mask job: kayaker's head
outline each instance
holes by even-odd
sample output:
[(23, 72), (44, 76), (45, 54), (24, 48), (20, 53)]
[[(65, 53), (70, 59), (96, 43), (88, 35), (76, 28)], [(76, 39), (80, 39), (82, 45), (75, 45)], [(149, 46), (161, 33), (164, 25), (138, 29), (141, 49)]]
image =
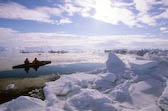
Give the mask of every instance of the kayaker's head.
[(26, 61), (28, 61), (28, 58), (26, 58)]
[(37, 58), (34, 59), (37, 60)]

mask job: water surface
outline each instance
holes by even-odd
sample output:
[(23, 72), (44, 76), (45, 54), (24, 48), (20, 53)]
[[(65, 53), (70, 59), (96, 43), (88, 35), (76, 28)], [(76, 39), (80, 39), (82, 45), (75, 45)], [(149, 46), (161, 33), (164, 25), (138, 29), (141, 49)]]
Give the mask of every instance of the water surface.
[[(98, 68), (102, 68), (105, 67), (106, 56), (102, 53), (98, 52), (74, 52), (61, 54), (53, 53), (23, 53), (8, 51), (2, 51), (4, 52), (0, 52), (0, 91), (1, 91), (5, 90), (8, 85), (11, 84), (15, 84), (15, 90), (22, 90), (26, 88), (37, 87), (42, 87), (44, 84), (46, 82), (57, 79), (59, 73), (59, 75), (70, 74), (78, 72), (85, 72), (94, 70)], [(41, 67), (39, 67), (37, 71), (32, 68), (31, 67), (28, 73), (23, 69), (12, 69), (12, 67), (16, 65), (23, 64), (25, 58), (29, 58), (30, 63), (35, 57), (43, 61), (52, 61), (52, 63)]]

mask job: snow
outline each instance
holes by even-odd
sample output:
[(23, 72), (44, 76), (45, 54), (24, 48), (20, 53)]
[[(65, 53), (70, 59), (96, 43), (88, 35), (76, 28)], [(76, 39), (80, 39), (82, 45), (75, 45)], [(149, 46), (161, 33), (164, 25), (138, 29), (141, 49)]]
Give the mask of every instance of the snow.
[(130, 94), (129, 96), (129, 91), (130, 81), (126, 81), (122, 84), (120, 84), (114, 88), (114, 90), (110, 93), (112, 98), (116, 99), (114, 100), (120, 102), (121, 102), (121, 103), (126, 101), (130, 102), (129, 98)]
[(167, 109), (165, 110), (168, 111), (168, 80), (166, 86), (166, 87), (163, 92), (158, 101), (159, 106), (163, 109)]
[(110, 53), (108, 59), (106, 63), (106, 69), (99, 70), (91, 72), (83, 73), (76, 73), (69, 75), (64, 75), (59, 79), (55, 81), (45, 83), (44, 91), (45, 99), (44, 101), (30, 97), (24, 96), (19, 97), (9, 102), (0, 105), (0, 111), (20, 111), (24, 109), (24, 111), (28, 110), (31, 111), (39, 110), (42, 111), (164, 111), (168, 111), (168, 65), (167, 61), (165, 61), (157, 56), (157, 60), (146, 56), (142, 57), (138, 57), (135, 55), (117, 55)]
[(104, 73), (106, 74), (102, 74), (98, 75), (93, 85), (92, 84), (92, 88), (97, 89), (101, 91), (102, 91), (115, 87), (112, 85), (116, 83), (115, 82), (117, 79), (116, 75), (115, 75), (112, 73)]
[(66, 110), (71, 111), (117, 111), (117, 110), (112, 104), (112, 100), (107, 96), (103, 94), (96, 90), (92, 89), (81, 89), (81, 91), (77, 94), (76, 95), (69, 98), (66, 103)]
[(15, 86), (15, 84), (9, 84), (6, 88), (6, 90), (13, 89)]
[(106, 63), (107, 67), (107, 69), (109, 72), (119, 74), (117, 73), (122, 74), (123, 74), (125, 70), (125, 65), (122, 61), (122, 60), (119, 59), (115, 54), (111, 53), (110, 52), (108, 59)]
[(56, 108), (60, 110), (64, 108), (65, 102), (66, 101), (59, 99), (64, 97), (67, 96), (68, 96), (72, 95), (71, 96), (79, 92), (81, 88), (85, 88), (90, 87), (90, 83), (91, 85), (96, 77), (96, 75), (87, 74), (83, 73), (79, 73), (79, 74), (66, 75), (62, 76), (59, 80), (53, 82), (49, 82), (45, 84), (44, 92), (46, 100), (47, 105), (49, 108), (48, 110), (52, 111)]
[(0, 106), (0, 111), (45, 111), (45, 102), (39, 99), (34, 98), (25, 96), (20, 96), (22, 97), (19, 97), (16, 99), (9, 102), (5, 103)]

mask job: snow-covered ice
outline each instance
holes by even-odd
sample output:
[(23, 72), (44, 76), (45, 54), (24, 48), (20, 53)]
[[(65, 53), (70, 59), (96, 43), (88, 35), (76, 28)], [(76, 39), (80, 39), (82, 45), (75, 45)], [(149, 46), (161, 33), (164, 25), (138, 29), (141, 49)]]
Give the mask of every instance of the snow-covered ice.
[(55, 81), (45, 83), (44, 91), (45, 99), (44, 101), (34, 98), (26, 96), (22, 96), (9, 102), (0, 105), (0, 111), (24, 111), (42, 111), (168, 111), (168, 63), (158, 56), (157, 57), (156, 61), (152, 55), (152, 59), (147, 53), (144, 57), (138, 57), (135, 55), (117, 55), (110, 53), (108, 59), (106, 63), (107, 67), (101, 71), (99, 70), (97, 74), (89, 72), (87, 73), (76, 73), (69, 75), (64, 75), (59, 79)]
[(165, 109), (165, 111), (168, 111), (168, 82), (167, 80), (166, 87), (162, 93), (162, 94), (159, 99), (158, 102), (158, 103), (162, 109)]
[(6, 90), (13, 89), (15, 86), (15, 84), (9, 84), (6, 88)]
[(3, 104), (0, 106), (0, 111), (45, 111), (45, 102), (39, 99), (34, 98), (26, 96), (20, 96), (22, 97), (18, 97), (18, 98)]
[(71, 111), (117, 111), (117, 109), (113, 106), (112, 102), (113, 102), (109, 97), (104, 94), (103, 94), (96, 90), (92, 89), (85, 88), (87, 89), (81, 89), (79, 93), (71, 97), (67, 100), (65, 105), (65, 109)]
[(111, 53), (109, 53), (109, 55), (108, 59), (106, 63), (107, 67), (107, 70), (112, 73), (119, 74), (123, 74), (125, 70), (125, 65), (122, 60), (119, 59), (115, 54)]

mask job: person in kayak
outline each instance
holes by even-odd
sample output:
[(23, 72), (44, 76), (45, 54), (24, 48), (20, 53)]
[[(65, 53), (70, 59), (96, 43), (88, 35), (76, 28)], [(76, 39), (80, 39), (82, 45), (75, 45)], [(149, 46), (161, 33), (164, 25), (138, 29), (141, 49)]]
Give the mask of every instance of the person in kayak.
[(38, 61), (37, 58), (35, 58), (32, 63), (36, 65), (40, 63), (39, 59)]
[(29, 62), (30, 63), (27, 57), (24, 62), (25, 65), (28, 66), (29, 66)]

